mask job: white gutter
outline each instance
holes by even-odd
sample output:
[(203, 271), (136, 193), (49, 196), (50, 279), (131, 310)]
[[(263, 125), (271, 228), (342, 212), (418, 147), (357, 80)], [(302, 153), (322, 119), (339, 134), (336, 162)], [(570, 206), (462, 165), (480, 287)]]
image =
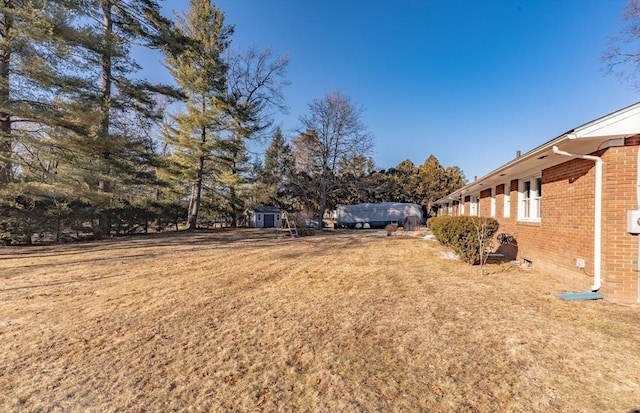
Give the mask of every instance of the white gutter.
[(594, 201), (595, 205), (594, 228), (594, 283), (591, 287), (592, 292), (601, 289), (601, 255), (602, 233), (602, 167), (604, 162), (600, 157), (591, 155), (575, 154), (563, 151), (554, 145), (552, 151), (557, 154), (577, 158), (591, 160), (595, 162), (595, 194)]

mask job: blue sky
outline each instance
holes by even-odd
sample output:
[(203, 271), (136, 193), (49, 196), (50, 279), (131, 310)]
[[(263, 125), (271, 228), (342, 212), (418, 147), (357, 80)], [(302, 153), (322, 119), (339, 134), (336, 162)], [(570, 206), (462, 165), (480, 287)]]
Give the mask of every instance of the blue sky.
[[(284, 91), (290, 114), (277, 116), (276, 122), (291, 138), (301, 115), (307, 112), (310, 101), (337, 89), (365, 108), (363, 119), (377, 140), (373, 155), (377, 167), (387, 169), (406, 159), (419, 165), (432, 153), (445, 166), (459, 165), (469, 180), (484, 175), (513, 158), (517, 150), (525, 152), (575, 127), (640, 100), (640, 92), (615, 76), (605, 76), (601, 56), (607, 46), (608, 38), (617, 34), (622, 24), (621, 13), (626, 0), (463, 0), (457, 1), (415, 0), (220, 0), (214, 3), (225, 12), (227, 23), (235, 25), (234, 47), (244, 49), (253, 45), (289, 56), (288, 78), (291, 83)], [(142, 73), (151, 80), (171, 83), (171, 78), (160, 66), (159, 59), (147, 54), (136, 59), (145, 69)], [(161, 3), (168, 14), (188, 8), (188, 0)]]

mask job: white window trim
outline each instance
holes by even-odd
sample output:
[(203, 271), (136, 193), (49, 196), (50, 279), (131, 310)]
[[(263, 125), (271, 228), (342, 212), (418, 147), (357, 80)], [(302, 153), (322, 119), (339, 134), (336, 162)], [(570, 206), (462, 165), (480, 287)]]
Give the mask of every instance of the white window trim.
[(508, 183), (504, 184), (504, 189), (503, 193), (504, 197), (503, 212), (503, 217), (506, 218), (510, 218), (510, 212), (511, 208), (510, 195), (511, 190), (510, 189), (511, 185), (509, 181)]
[(459, 203), (458, 208), (459, 208), (458, 215), (463, 216), (465, 215), (465, 206), (464, 199), (463, 197)]
[[(529, 222), (541, 222), (541, 192), (538, 186), (541, 181), (541, 176), (534, 176), (532, 177), (519, 180), (518, 191), (518, 221)], [(525, 188), (527, 183), (529, 183), (529, 197), (525, 198)], [(529, 213), (527, 217), (526, 212), (527, 208)]]
[(475, 194), (470, 196), (470, 208), (469, 215), (472, 216), (479, 216), (479, 204), (480, 198), (479, 194)]
[(490, 211), (490, 215), (491, 217), (495, 217), (496, 215), (496, 189), (497, 188), (493, 187), (491, 189), (491, 196)]

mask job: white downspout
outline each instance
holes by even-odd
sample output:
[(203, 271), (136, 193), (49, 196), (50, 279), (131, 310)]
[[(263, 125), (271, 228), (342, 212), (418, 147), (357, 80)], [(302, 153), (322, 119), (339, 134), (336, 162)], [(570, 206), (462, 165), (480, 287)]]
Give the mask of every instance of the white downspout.
[(595, 205), (594, 228), (594, 283), (591, 287), (591, 291), (598, 291), (601, 287), (601, 256), (602, 234), (602, 169), (604, 162), (600, 157), (591, 155), (573, 154), (560, 150), (557, 146), (553, 146), (552, 150), (556, 154), (583, 159), (591, 160), (595, 162), (595, 194), (594, 201)]

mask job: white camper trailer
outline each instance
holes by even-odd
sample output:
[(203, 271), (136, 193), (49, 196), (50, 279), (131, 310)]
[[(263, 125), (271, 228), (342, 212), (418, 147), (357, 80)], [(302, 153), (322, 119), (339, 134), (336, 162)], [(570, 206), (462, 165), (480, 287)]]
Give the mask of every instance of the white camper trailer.
[(338, 205), (336, 208), (336, 226), (344, 228), (360, 228), (368, 226), (372, 228), (381, 228), (391, 223), (396, 223), (400, 226), (403, 226), (406, 217), (418, 217), (420, 222), (425, 223), (421, 206), (417, 204), (405, 203), (368, 203), (352, 205)]

